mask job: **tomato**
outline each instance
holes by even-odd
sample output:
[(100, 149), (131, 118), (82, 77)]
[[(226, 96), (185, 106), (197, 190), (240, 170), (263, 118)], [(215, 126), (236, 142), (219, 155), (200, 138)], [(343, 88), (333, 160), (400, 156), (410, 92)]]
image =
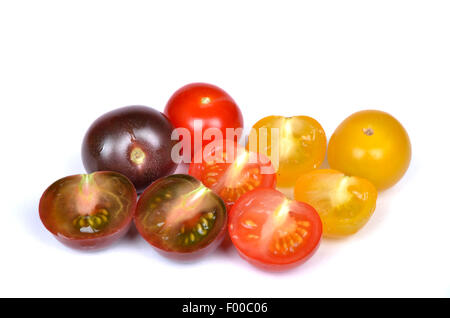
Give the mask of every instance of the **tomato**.
[(409, 166), (411, 158), (411, 146), (409, 137), (403, 126), (391, 115), (381, 111), (375, 110), (367, 110), (355, 113), (343, 121), (336, 130), (330, 139), (328, 151), (328, 160), (331, 168), (336, 169), (350, 175), (359, 176), (367, 179), (373, 183), (379, 191), (391, 187), (399, 181), (406, 172)]
[(318, 246), (322, 235), (322, 224), (319, 216), (312, 206), (307, 204), (288, 199), (279, 191), (267, 188), (261, 188), (249, 192), (240, 197), (231, 210), (229, 217), (229, 233), (232, 241), (242, 257), (251, 263), (268, 270), (279, 270), (291, 268), (303, 262), (311, 256)]
[[(203, 154), (201, 162), (197, 163), (194, 160), (190, 165), (189, 174), (202, 181), (206, 186), (214, 191), (225, 201), (228, 210), (241, 195), (256, 188), (263, 187), (267, 187), (274, 188), (276, 183), (276, 176), (269, 159), (261, 155), (247, 152), (245, 148), (233, 142), (223, 143), (221, 142), (219, 146), (215, 147), (206, 146), (203, 150)], [(227, 154), (227, 148), (234, 150)]]
[(151, 182), (163, 176), (170, 174), (176, 169), (176, 165), (171, 158), (171, 150), (176, 141), (171, 140), (173, 127), (165, 115), (158, 111), (144, 106), (128, 106), (111, 111), (98, 118), (89, 128), (84, 138), (82, 148), (82, 158), (84, 166), (88, 172), (103, 170), (117, 171), (128, 177), (136, 187), (138, 192), (142, 192)]
[(377, 191), (374, 185), (367, 180), (359, 177), (348, 176), (338, 171), (330, 169), (314, 170), (302, 175), (297, 182), (294, 191), (294, 196), (296, 200), (308, 203), (314, 207), (318, 212), (323, 223), (323, 231), (325, 236), (330, 237), (340, 237), (354, 234), (366, 224), (372, 215), (376, 207)]
[(40, 200), (39, 209), (40, 218), (45, 227), (61, 242), (71, 247), (82, 249), (92, 249), (106, 247), (124, 235), (127, 231), (132, 220), (136, 204), (137, 195), (133, 184), (124, 176), (115, 172), (96, 172), (91, 174), (75, 175), (63, 178), (53, 183), (44, 193)]
[(254, 125), (249, 137), (247, 148), (252, 151), (268, 155), (277, 171), (277, 185), (281, 187), (292, 187), (297, 179), (301, 174), (320, 167), (325, 157), (327, 141), (325, 133), (322, 127), (315, 119), (305, 116), (286, 117), (276, 116), (269, 116), (260, 120)]
[[(236, 136), (232, 136), (228, 135), (229, 139), (238, 142), (242, 133), (243, 123), (242, 114), (238, 106), (232, 98), (225, 91), (218, 87), (210, 84), (202, 83), (193, 83), (182, 87), (175, 92), (169, 100), (165, 108), (165, 113), (171, 121), (175, 128), (185, 128), (189, 131), (191, 140), (189, 152), (191, 156), (211, 141), (207, 138), (203, 138), (207, 129), (216, 128), (223, 138), (227, 138), (226, 128), (230, 128), (236, 131)], [(194, 146), (194, 139), (195, 133), (199, 135), (202, 141), (197, 149)], [(195, 120), (202, 125), (200, 127), (194, 127)], [(183, 152), (187, 150), (183, 148)]]
[(138, 201), (135, 217), (135, 223), (138, 230), (148, 243), (167, 256), (178, 258), (189, 258), (198, 256), (212, 250), (220, 244), (226, 232), (227, 215), (226, 208), (222, 200), (214, 192), (207, 188), (198, 180), (188, 175), (178, 174), (159, 179), (146, 189)]

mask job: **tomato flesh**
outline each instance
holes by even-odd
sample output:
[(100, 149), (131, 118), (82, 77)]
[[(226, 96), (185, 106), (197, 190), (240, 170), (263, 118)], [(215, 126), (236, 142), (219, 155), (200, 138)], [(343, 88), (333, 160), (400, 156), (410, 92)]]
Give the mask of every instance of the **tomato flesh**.
[(297, 181), (294, 191), (294, 196), (296, 200), (303, 201), (313, 206), (318, 212), (322, 220), (324, 228), (324, 236), (331, 237), (339, 237), (353, 234), (360, 230), (368, 221), (376, 208), (377, 191), (374, 185), (367, 180), (362, 178), (347, 176), (343, 173), (330, 169), (322, 169), (313, 171), (303, 175)]
[(61, 242), (71, 247), (83, 249), (93, 249), (108, 246), (126, 233), (132, 220), (136, 204), (137, 195), (133, 184), (124, 176), (115, 172), (96, 172), (88, 175), (76, 175), (63, 178), (52, 184), (44, 193), (40, 201), (39, 210), (41, 220), (46, 228)]
[(257, 189), (247, 193), (238, 200), (230, 211), (229, 232), (232, 241), (242, 257), (257, 266), (271, 270), (287, 269), (300, 264), (310, 257), (319, 245), (322, 233), (322, 224), (320, 218), (315, 209), (307, 204), (291, 200), (277, 190), (264, 188), (266, 189)]
[(192, 176), (179, 174), (166, 177), (158, 180), (145, 190), (138, 201), (135, 218), (136, 227), (145, 240), (167, 256), (172, 256), (176, 258), (188, 258), (211, 250), (220, 244), (224, 236), (227, 220), (226, 209), (222, 199)]
[(266, 155), (271, 159), (272, 163), (277, 171), (277, 185), (280, 187), (290, 187), (294, 186), (297, 179), (301, 174), (320, 167), (325, 157), (327, 144), (326, 134), (321, 125), (313, 118), (306, 116), (295, 116), (291, 117), (273, 116), (268, 116), (258, 121), (252, 128), (247, 145), (247, 149)]
[[(276, 183), (276, 175), (269, 159), (261, 155), (254, 153), (249, 153), (244, 147), (231, 142), (229, 142), (224, 145), (212, 148), (209, 152), (204, 147), (203, 156), (201, 163), (191, 162), (189, 170), (189, 174), (199, 179), (208, 187), (218, 194), (225, 201), (228, 211), (237, 199), (242, 195), (256, 188), (274, 188)], [(232, 154), (226, 152), (233, 146)]]

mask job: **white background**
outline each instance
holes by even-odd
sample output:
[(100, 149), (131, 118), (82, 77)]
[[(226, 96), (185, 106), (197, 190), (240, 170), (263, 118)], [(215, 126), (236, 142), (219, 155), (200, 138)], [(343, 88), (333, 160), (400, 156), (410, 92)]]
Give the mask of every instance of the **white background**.
[[(448, 111), (450, 104), (450, 5), (448, 1), (212, 1), (18, 1), (1, 1), (0, 8), (0, 59), (1, 159), (0, 296), (106, 296), (191, 297), (418, 296), (450, 296), (450, 240)], [(182, 85), (197, 81), (211, 82), (225, 89), (241, 107), (247, 129), (259, 119), (270, 114), (313, 116), (322, 124), (329, 136), (344, 118), (357, 110), (375, 108), (391, 113), (404, 124), (412, 140), (413, 158), (409, 171), (399, 184), (380, 195), (376, 212), (365, 228), (351, 238), (340, 240), (324, 240), (318, 252), (305, 264), (289, 272), (273, 274), (260, 271), (241, 260), (234, 249), (219, 250), (193, 264), (180, 264), (163, 258), (133, 231), (115, 246), (101, 252), (80, 252), (64, 247), (45, 230), (38, 217), (38, 201), (43, 191), (54, 181), (67, 175), (84, 172), (80, 156), (81, 140), (90, 123), (103, 113), (120, 106), (142, 104), (162, 110), (171, 94)]]

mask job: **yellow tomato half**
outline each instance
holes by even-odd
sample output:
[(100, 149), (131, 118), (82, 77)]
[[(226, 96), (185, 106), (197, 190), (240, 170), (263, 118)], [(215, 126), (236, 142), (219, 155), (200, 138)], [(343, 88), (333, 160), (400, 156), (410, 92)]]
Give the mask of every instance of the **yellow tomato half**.
[(336, 169), (350, 175), (359, 176), (367, 179), (373, 183), (379, 190), (387, 189), (395, 184), (400, 180), (407, 170), (409, 166), (411, 158), (411, 146), (409, 137), (403, 126), (391, 115), (381, 111), (373, 110), (367, 110), (355, 113), (343, 121), (335, 131), (330, 140), (328, 151), (328, 160), (331, 168)]
[(365, 225), (372, 215), (376, 207), (377, 191), (374, 185), (367, 180), (359, 177), (348, 176), (338, 171), (330, 169), (321, 169), (312, 171), (303, 175), (297, 180), (294, 191), (294, 196), (297, 201), (308, 203), (316, 209), (320, 216), (323, 224), (323, 235), (329, 237), (340, 237), (350, 235), (355, 233)]
[(247, 149), (251, 151), (260, 153), (269, 157), (277, 173), (277, 185), (281, 187), (292, 187), (297, 179), (301, 174), (320, 167), (325, 157), (327, 140), (326, 135), (321, 125), (314, 119), (310, 117), (304, 116), (284, 117), (280, 116), (268, 116), (258, 121), (252, 128), (247, 145)]

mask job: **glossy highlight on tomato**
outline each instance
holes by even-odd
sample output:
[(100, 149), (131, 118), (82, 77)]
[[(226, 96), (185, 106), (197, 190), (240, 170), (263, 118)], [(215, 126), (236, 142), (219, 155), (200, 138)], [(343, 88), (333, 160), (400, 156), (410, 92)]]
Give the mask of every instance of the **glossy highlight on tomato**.
[(86, 249), (93, 249), (105, 247), (122, 237), (127, 232), (132, 220), (136, 205), (137, 195), (133, 184), (124, 176), (115, 172), (103, 172), (75, 175), (63, 178), (53, 183), (42, 195), (39, 206), (39, 212), (42, 223), (59, 241), (73, 248)]
[(322, 169), (309, 172), (301, 176), (297, 182), (294, 191), (294, 196), (296, 200), (308, 203), (316, 209), (322, 219), (324, 236), (331, 237), (338, 237), (347, 236), (355, 233), (361, 229), (368, 221), (375, 211), (377, 196), (377, 191), (374, 185), (365, 179), (353, 176), (348, 176), (341, 172), (330, 169)]
[(226, 232), (227, 216), (226, 208), (222, 200), (212, 191), (203, 185), (200, 181), (189, 175), (178, 174), (159, 179), (146, 189), (138, 201), (135, 217), (135, 224), (140, 234), (154, 247), (160, 252), (167, 256), (182, 259), (196, 257), (212, 250), (220, 244)]
[(283, 117), (281, 116), (268, 116), (258, 121), (252, 128), (247, 145), (248, 150), (266, 155), (271, 159), (273, 166), (277, 171), (277, 186), (282, 187), (292, 187), (297, 179), (301, 174), (320, 167), (325, 157), (326, 153), (327, 141), (325, 132), (320, 124), (313, 118), (306, 116)]
[(255, 265), (268, 270), (282, 270), (294, 267), (307, 260), (318, 247), (322, 234), (322, 224), (319, 216), (315, 209), (308, 204), (290, 200), (283, 194), (277, 190), (265, 188), (254, 190), (245, 194), (238, 200), (230, 211), (229, 220), (229, 233), (232, 241), (242, 257)]
[[(238, 143), (242, 132), (238, 132), (243, 128), (243, 119), (241, 111), (236, 103), (230, 95), (220, 88), (214, 85), (205, 83), (191, 83), (180, 88), (171, 96), (165, 108), (164, 112), (176, 128), (186, 128), (190, 132), (191, 138), (191, 148), (190, 150), (191, 156), (200, 149), (194, 149), (194, 134), (198, 133), (202, 138), (201, 148), (207, 145), (211, 140), (203, 140), (203, 135), (206, 130), (212, 128), (218, 129), (221, 133), (223, 138), (227, 138), (226, 128), (232, 129), (239, 133), (235, 136), (227, 136)], [(202, 126), (202, 130), (198, 131), (194, 125), (194, 121), (199, 121)]]
[(176, 165), (171, 158), (171, 150), (176, 141), (170, 139), (173, 129), (172, 125), (165, 115), (158, 111), (146, 106), (127, 106), (109, 112), (98, 118), (89, 128), (84, 138), (82, 148), (82, 160), (87, 172), (100, 171), (117, 171), (128, 177), (133, 183), (140, 194), (150, 183), (159, 178), (170, 174), (176, 169)]
[(237, 199), (242, 195), (256, 188), (274, 188), (276, 183), (276, 175), (269, 159), (262, 155), (246, 151), (245, 148), (233, 142), (229, 141), (220, 144), (219, 146), (213, 147), (206, 146), (203, 150), (200, 163), (192, 162), (189, 169), (189, 174), (202, 181), (204, 185), (216, 192), (225, 201), (228, 211)]
[(365, 110), (353, 114), (343, 121), (335, 131), (330, 140), (328, 151), (328, 160), (331, 168), (341, 171), (347, 174), (365, 178), (372, 182), (380, 191), (392, 187), (401, 179), (408, 169), (411, 159), (411, 144), (408, 134), (399, 121), (389, 114), (378, 110)]

